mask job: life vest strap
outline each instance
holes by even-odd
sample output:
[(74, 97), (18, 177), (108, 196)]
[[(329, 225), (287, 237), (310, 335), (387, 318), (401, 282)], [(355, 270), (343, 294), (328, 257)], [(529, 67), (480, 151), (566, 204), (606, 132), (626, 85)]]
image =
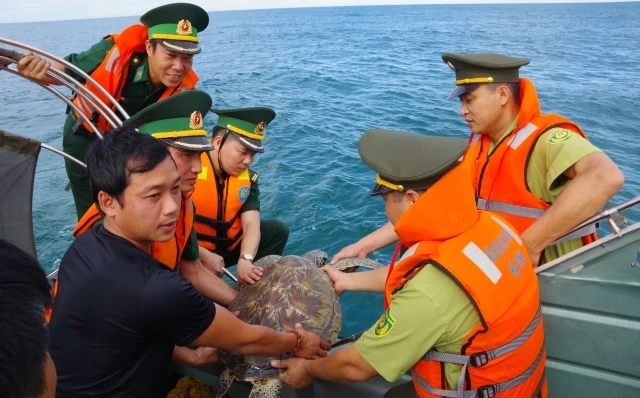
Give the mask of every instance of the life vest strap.
[(487, 200), (480, 198), (476, 198), (476, 206), (478, 210), (482, 210), (502, 213), (517, 216), (535, 219), (539, 219), (544, 214), (545, 210), (542, 209), (515, 205), (509, 203), (496, 201)]
[(447, 390), (437, 389), (433, 387), (426, 381), (422, 379), (414, 371), (413, 376), (417, 381), (419, 385), (431, 394), (439, 395), (445, 397), (456, 397), (460, 398), (475, 397), (491, 398), (498, 392), (507, 390), (515, 387), (522, 383), (530, 377), (537, 368), (545, 350), (544, 343), (541, 348), (537, 358), (531, 366), (524, 372), (518, 376), (508, 381), (474, 390), (464, 390), (464, 385), (468, 366), (480, 367), (485, 365), (490, 361), (508, 354), (514, 351), (523, 345), (533, 334), (539, 326), (542, 316), (541, 306), (531, 322), (520, 335), (507, 343), (497, 348), (480, 353), (470, 355), (466, 355), (447, 353), (431, 350), (422, 359), (426, 361), (433, 361), (463, 365), (458, 383), (457, 390)]
[[(510, 380), (500, 383), (471, 390), (464, 390), (463, 388), (470, 357), (468, 357), (463, 366), (456, 390), (446, 390), (434, 388), (426, 381), (419, 376), (416, 372), (412, 370), (412, 376), (419, 386), (431, 394), (445, 397), (462, 398), (492, 398), (498, 393), (509, 390), (516, 387), (524, 382), (532, 376), (538, 367), (546, 349), (544, 343), (537, 357), (527, 370)], [(533, 397), (539, 396), (544, 380), (544, 373), (541, 380)], [(448, 353), (437, 353), (440, 354), (446, 354)]]
[(195, 222), (198, 223), (203, 224), (207, 226), (216, 230), (221, 227), (223, 230), (223, 232), (227, 232), (233, 224), (232, 222), (227, 222), (214, 219), (204, 216), (197, 214), (195, 216)]

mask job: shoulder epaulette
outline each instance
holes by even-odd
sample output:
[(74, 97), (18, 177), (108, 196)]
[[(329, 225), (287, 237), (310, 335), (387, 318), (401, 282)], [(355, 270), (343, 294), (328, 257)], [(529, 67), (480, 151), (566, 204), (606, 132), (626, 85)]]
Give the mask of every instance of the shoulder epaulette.
[(249, 175), (252, 182), (255, 183), (257, 182), (259, 178), (259, 174), (256, 172), (252, 170), (249, 170)]

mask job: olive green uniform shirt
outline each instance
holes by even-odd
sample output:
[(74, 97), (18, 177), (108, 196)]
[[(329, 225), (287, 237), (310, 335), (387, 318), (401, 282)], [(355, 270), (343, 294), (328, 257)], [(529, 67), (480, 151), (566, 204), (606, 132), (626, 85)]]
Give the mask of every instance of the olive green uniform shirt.
[(260, 193), (258, 184), (259, 174), (253, 171), (254, 170), (249, 170), (249, 177), (251, 180), (251, 185), (249, 195), (247, 199), (244, 203), (240, 210), (240, 214), (251, 210), (260, 210), (260, 202), (259, 197)]
[[(427, 265), (401, 289), (391, 297), (391, 303), (388, 310), (380, 319), (378, 323), (365, 332), (355, 344), (357, 351), (386, 381), (397, 381), (432, 348), (442, 352), (459, 354), (466, 337), (474, 326), (480, 323), (479, 315), (463, 290), (448, 276), (432, 265)], [(445, 371), (449, 386), (456, 386), (461, 370), (461, 365), (445, 364)]]
[[(584, 157), (592, 153), (601, 151), (587, 140), (574, 132), (560, 128), (553, 128), (542, 134), (538, 140), (528, 161), (526, 173), (527, 182), (532, 194), (548, 203), (553, 203), (562, 192), (570, 180), (563, 173)], [(551, 261), (583, 246), (580, 238), (547, 247), (544, 251), (541, 263)], [(503, 137), (512, 132), (517, 127), (517, 118), (516, 118)], [(488, 151), (492, 152), (495, 146), (492, 142)], [(563, 139), (551, 139), (562, 135)]]

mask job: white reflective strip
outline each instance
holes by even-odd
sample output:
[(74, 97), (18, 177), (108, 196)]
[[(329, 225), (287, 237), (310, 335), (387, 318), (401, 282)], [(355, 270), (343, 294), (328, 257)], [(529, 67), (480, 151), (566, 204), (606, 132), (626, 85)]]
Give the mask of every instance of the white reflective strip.
[(397, 262), (399, 262), (410, 256), (412, 256), (416, 251), (419, 244), (420, 243), (416, 243), (407, 250)]
[(497, 223), (511, 235), (518, 244), (518, 245), (522, 246), (522, 241), (515, 231), (512, 230), (506, 223), (492, 215), (492, 219)]
[(497, 267), (485, 253), (474, 243), (470, 242), (463, 250), (463, 254), (469, 258), (473, 263), (477, 265), (479, 269), (483, 271), (488, 278), (495, 284), (498, 282), (502, 275), (501, 271)]
[(120, 54), (119, 55), (119, 50), (116, 46), (111, 53), (107, 62), (105, 66), (105, 70), (108, 72), (112, 72), (113, 64)]
[(512, 140), (509, 145), (512, 149), (516, 149), (534, 132), (538, 129), (538, 126), (531, 123), (529, 123), (514, 134), (514, 138)]

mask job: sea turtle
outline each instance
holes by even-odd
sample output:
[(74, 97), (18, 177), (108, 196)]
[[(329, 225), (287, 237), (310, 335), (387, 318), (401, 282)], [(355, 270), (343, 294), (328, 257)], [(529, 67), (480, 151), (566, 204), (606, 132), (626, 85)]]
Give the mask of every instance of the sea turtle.
[[(326, 253), (314, 251), (301, 256), (283, 256), (271, 255), (256, 261), (255, 265), (263, 268), (263, 276), (255, 284), (243, 286), (228, 308), (232, 312), (239, 311), (238, 318), (248, 323), (262, 325), (281, 331), (293, 329), (296, 323), (301, 323), (304, 329), (314, 333), (324, 340), (332, 342), (336, 339), (342, 325), (341, 311), (338, 297), (328, 276), (318, 268), (326, 263)], [(219, 398), (227, 391), (234, 379), (249, 381), (254, 384), (249, 398), (275, 398), (280, 396), (282, 386), (278, 378), (280, 370), (270, 366), (271, 357), (244, 356), (221, 349), (219, 353), (226, 368), (214, 386), (212, 397)]]
[(377, 269), (383, 267), (382, 264), (370, 259), (366, 258), (348, 258), (337, 261), (332, 267), (345, 272), (350, 272), (354, 270), (358, 267), (363, 267), (373, 269)]

